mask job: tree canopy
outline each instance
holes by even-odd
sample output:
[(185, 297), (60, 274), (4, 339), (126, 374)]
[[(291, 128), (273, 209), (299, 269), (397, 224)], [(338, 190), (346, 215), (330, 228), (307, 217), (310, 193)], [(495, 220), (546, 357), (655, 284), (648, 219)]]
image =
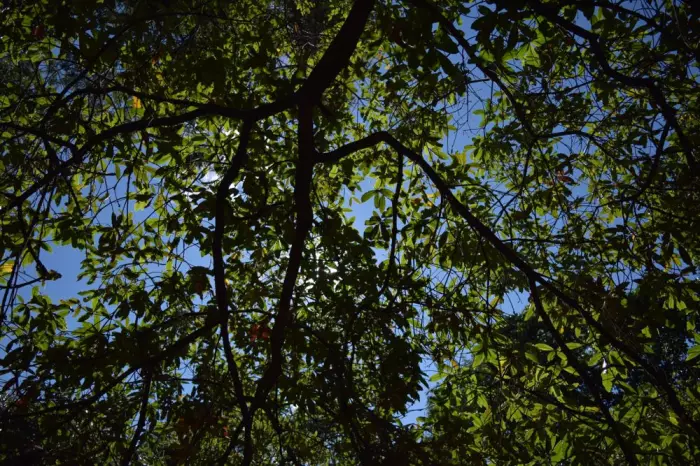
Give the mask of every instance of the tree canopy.
[(236, 0), (16, 0), (3, 3), (0, 31), (0, 460), (9, 464), (423, 464), (700, 465), (700, 286), (696, 266), (700, 258), (700, 151), (700, 11), (694, 3), (671, 0), (485, 0), (481, 1), (431, 0)]

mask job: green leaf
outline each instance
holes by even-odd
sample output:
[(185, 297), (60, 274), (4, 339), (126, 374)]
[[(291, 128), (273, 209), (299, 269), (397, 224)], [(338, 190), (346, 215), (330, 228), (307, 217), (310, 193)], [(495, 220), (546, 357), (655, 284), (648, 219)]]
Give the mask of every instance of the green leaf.
[(699, 356), (700, 356), (700, 345), (695, 345), (688, 350), (688, 354), (686, 358), (686, 362), (694, 359)]
[(532, 361), (537, 364), (539, 364), (539, 359), (537, 355), (532, 352), (528, 351), (526, 351), (525, 354), (526, 358)]
[(602, 372), (602, 383), (604, 388), (607, 392), (611, 392), (613, 384), (614, 378), (615, 378), (613, 373), (611, 370), (607, 370)]

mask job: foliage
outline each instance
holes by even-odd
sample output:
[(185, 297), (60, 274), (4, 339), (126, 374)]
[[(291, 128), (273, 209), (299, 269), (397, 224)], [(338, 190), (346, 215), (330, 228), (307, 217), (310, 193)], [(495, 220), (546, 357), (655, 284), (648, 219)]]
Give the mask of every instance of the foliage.
[[(700, 260), (699, 101), (700, 13), (691, 2), (594, 0), (544, 1), (365, 0), (341, 1), (98, 0), (17, 2), (5, 2), (0, 25), (0, 223), (1, 350), (0, 459), (17, 464), (622, 464), (698, 464), (700, 457), (700, 296), (695, 264)], [(80, 261), (78, 277), (65, 274), (51, 252)], [(427, 389), (427, 408), (414, 422), (405, 416)], [(75, 297), (57, 297), (53, 284), (82, 289)]]

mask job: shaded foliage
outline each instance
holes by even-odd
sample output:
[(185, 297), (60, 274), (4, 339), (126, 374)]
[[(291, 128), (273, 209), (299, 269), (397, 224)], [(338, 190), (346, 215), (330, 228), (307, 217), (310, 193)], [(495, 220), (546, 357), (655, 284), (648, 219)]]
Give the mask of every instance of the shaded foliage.
[[(698, 12), (689, 2), (621, 2), (604, 0), (484, 2), (274, 0), (267, 2), (99, 0), (4, 2), (0, 26), (0, 326), (0, 459), (6, 463), (247, 464), (697, 464), (700, 457), (700, 337), (698, 333), (699, 187)], [(417, 418), (408, 417), (423, 393), (428, 403)]]

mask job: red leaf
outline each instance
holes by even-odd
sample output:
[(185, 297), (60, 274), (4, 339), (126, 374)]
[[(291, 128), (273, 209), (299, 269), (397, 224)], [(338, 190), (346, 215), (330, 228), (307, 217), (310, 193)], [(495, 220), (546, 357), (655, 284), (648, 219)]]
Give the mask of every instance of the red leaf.
[(43, 25), (36, 25), (32, 30), (32, 35), (36, 38), (40, 40), (44, 38), (45, 36), (45, 30)]
[(11, 386), (12, 385), (16, 383), (16, 379), (13, 377), (4, 384), (3, 387), (2, 391), (5, 392), (9, 390)]
[(15, 405), (19, 408), (24, 408), (28, 407), (30, 401), (28, 396), (24, 396), (15, 401)]
[(270, 329), (266, 325), (254, 324), (251, 327), (250, 336), (250, 340), (253, 344), (258, 338), (260, 338), (267, 341), (270, 337)]

